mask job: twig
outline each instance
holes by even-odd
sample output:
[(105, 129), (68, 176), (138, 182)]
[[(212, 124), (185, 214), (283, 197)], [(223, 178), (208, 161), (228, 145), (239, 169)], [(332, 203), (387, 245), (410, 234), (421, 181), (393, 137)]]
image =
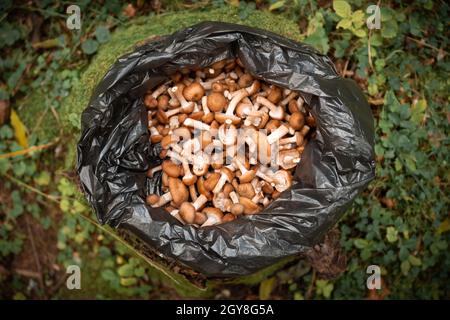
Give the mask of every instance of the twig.
[(25, 219), (25, 223), (27, 228), (27, 232), (31, 243), (31, 246), (37, 270), (37, 272), (39, 275), (38, 282), (45, 295), (45, 286), (43, 280), (42, 269), (40, 261), (37, 252), (34, 240), (34, 237), (29, 224), (28, 216), (26, 214)]
[(44, 150), (49, 148), (59, 142), (59, 137), (57, 138), (51, 142), (46, 144), (36, 146), (32, 146), (28, 148), (0, 155), (0, 159), (9, 158), (15, 157), (27, 154), (32, 152)]
[(305, 296), (306, 301), (307, 300), (311, 299), (313, 292), (315, 282), (316, 278), (316, 272), (313, 268), (313, 272), (311, 281)]
[(444, 49), (435, 47), (429, 44), (422, 40), (419, 40), (409, 36), (406, 36), (406, 38), (415, 42), (426, 47), (427, 47), (436, 51), (446, 53), (444, 54), (449, 55), (449, 52), (445, 51)]

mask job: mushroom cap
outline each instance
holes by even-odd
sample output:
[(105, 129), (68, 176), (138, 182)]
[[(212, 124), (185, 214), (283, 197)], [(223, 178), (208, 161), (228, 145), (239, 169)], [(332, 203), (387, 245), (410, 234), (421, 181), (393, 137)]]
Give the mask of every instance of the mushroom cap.
[(178, 206), (187, 201), (189, 197), (189, 192), (187, 186), (179, 179), (173, 177), (169, 177), (168, 180), (169, 190), (172, 196), (172, 201)]
[(193, 165), (192, 169), (194, 174), (197, 176), (201, 176), (205, 175), (209, 168), (209, 164), (210, 160), (209, 156), (205, 153), (203, 152), (199, 152), (195, 154), (194, 153), (194, 158)]
[(224, 166), (221, 170), (221, 173), (226, 175), (228, 179), (228, 181), (230, 181), (231, 182), (234, 177), (234, 173), (229, 169), (225, 167)]
[(274, 108), (269, 112), (270, 117), (273, 117), (271, 118), (281, 120), (283, 119), (285, 114), (284, 109), (283, 107), (278, 106)]
[(291, 114), (296, 113), (294, 112), (299, 112), (300, 110), (299, 111), (299, 106), (296, 100), (294, 99), (290, 101), (289, 101), (288, 105), (288, 109)]
[(236, 219), (236, 216), (230, 213), (228, 213), (224, 215), (222, 219), (222, 223), (230, 222)]
[(243, 88), (247, 87), (251, 85), (253, 81), (253, 76), (247, 73), (245, 73), (239, 78), (238, 83), (239, 87), (242, 88)]
[(260, 207), (250, 199), (245, 197), (240, 197), (239, 201), (244, 207), (244, 214), (254, 214), (260, 211)]
[(239, 124), (241, 122), (241, 118), (237, 117), (239, 116), (232, 115), (228, 115), (224, 113), (216, 113), (215, 116), (215, 120), (220, 123), (222, 124), (226, 122), (230, 123), (230, 122), (235, 125)]
[(209, 202), (210, 201), (211, 201), (213, 196), (211, 192), (210, 191), (206, 189), (204, 185), (205, 181), (203, 177), (204, 176), (200, 176), (197, 180), (196, 186), (199, 193), (205, 195)]
[(225, 107), (227, 106), (228, 102), (224, 95), (222, 93), (218, 92), (212, 92), (207, 98), (207, 105), (210, 110), (214, 112), (222, 112)]
[(245, 210), (245, 207), (240, 203), (235, 203), (231, 206), (231, 210), (230, 210), (232, 214), (238, 216), (243, 214)]
[(169, 121), (168, 117), (162, 109), (158, 109), (156, 113), (156, 118), (159, 122), (159, 123), (163, 124), (167, 124)]
[(205, 189), (208, 191), (212, 191), (219, 180), (221, 175), (221, 174), (217, 172), (213, 172), (204, 182), (203, 184)]
[(187, 86), (183, 89), (183, 96), (184, 96), (186, 100), (193, 101), (200, 101), (203, 96), (205, 92), (204, 88), (201, 84), (197, 82), (193, 82)]
[(188, 174), (184, 176), (183, 176), (182, 180), (185, 185), (190, 186), (194, 184), (197, 180), (197, 176), (192, 174)]
[(287, 170), (296, 167), (298, 163), (300, 158), (300, 154), (298, 150), (294, 148), (295, 149), (282, 150), (279, 154), (279, 158), (278, 165), (280, 165), (283, 169)]
[(265, 127), (269, 135), (272, 131), (273, 131), (277, 129), (281, 124), (280, 120), (276, 119), (272, 119), (268, 121)]
[(252, 198), (255, 196), (255, 192), (253, 187), (251, 183), (238, 184), (236, 190), (241, 197)]
[(183, 138), (182, 141), (187, 141), (191, 139), (191, 133), (189, 129), (185, 127), (180, 127), (173, 130), (172, 135), (174, 138), (174, 140), (180, 140), (180, 138)]
[(183, 202), (180, 207), (179, 210), (179, 214), (184, 221), (188, 224), (190, 224), (194, 223), (195, 216), (196, 212), (194, 207), (191, 203), (187, 202)]
[(205, 214), (202, 212), (197, 212), (195, 213), (194, 224), (201, 225), (206, 222), (207, 218), (206, 214)]
[(303, 113), (301, 112), (293, 112), (289, 119), (289, 125), (295, 130), (299, 130), (304, 126), (305, 122), (305, 117)]
[(316, 121), (314, 117), (310, 116), (309, 115), (306, 119), (306, 124), (310, 127), (316, 127)]
[(282, 95), (282, 89), (275, 85), (271, 87), (268, 94), (267, 99), (273, 103), (276, 104), (281, 101)]
[(203, 115), (201, 120), (205, 123), (210, 124), (214, 119), (214, 114), (215, 113), (211, 112), (207, 114), (205, 114)]
[(202, 211), (208, 218), (210, 217), (214, 217), (218, 219), (219, 220), (221, 220), (223, 216), (223, 214), (221, 210), (217, 208), (213, 207), (205, 207)]
[(161, 165), (162, 171), (163, 171), (170, 177), (176, 178), (181, 175), (181, 167), (170, 160), (164, 160)]
[(235, 113), (241, 118), (245, 118), (252, 109), (252, 104), (247, 103), (243, 102), (241, 102), (236, 106)]
[(148, 205), (152, 205), (156, 204), (159, 200), (160, 197), (158, 195), (154, 194), (149, 194), (146, 198), (146, 202)]
[(249, 170), (247, 171), (239, 177), (240, 182), (243, 183), (247, 183), (254, 179), (256, 174), (254, 170)]
[(276, 182), (275, 189), (280, 192), (282, 192), (290, 188), (292, 184), (292, 176), (288, 171), (284, 170), (278, 170), (273, 176), (273, 177)]

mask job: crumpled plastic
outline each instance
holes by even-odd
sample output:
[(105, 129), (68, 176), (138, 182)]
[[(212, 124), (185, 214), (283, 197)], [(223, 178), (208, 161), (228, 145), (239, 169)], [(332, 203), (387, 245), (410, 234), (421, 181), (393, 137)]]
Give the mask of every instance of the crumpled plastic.
[[(267, 31), (234, 24), (215, 22), (203, 22), (136, 48), (134, 52), (120, 57), (103, 78), (94, 91), (87, 107), (82, 114), (82, 131), (78, 146), (77, 169), (83, 190), (100, 223), (127, 229), (164, 256), (170, 257), (206, 276), (223, 277), (247, 275), (277, 262), (286, 257), (301, 253), (318, 243), (343, 215), (354, 199), (375, 176), (374, 145), (374, 120), (369, 106), (362, 92), (353, 81), (340, 77), (329, 58), (310, 47)], [(161, 208), (150, 208), (145, 202), (146, 195), (153, 192), (161, 192), (161, 174), (151, 179), (146, 177), (146, 170), (161, 161), (158, 156), (160, 145), (150, 145), (147, 124), (147, 112), (143, 102), (145, 92), (168, 80), (169, 75), (184, 67), (206, 67), (215, 62), (239, 56), (249, 74), (269, 83), (300, 92), (308, 104), (317, 124), (317, 131), (314, 139), (309, 142), (295, 171), (294, 184), (260, 214), (247, 216), (216, 226), (200, 228), (182, 224)]]

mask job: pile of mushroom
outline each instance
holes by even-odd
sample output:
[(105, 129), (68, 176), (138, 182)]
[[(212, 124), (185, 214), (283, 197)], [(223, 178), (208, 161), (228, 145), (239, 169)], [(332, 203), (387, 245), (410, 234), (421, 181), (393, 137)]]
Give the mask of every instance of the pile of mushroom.
[(292, 174), (300, 160), (303, 150), (315, 127), (315, 121), (304, 106), (304, 101), (299, 93), (260, 81), (247, 73), (239, 59), (220, 61), (204, 69), (193, 70), (183, 69), (171, 76), (172, 80), (159, 86), (144, 96), (144, 103), (148, 110), (148, 126), (151, 144), (161, 143), (161, 164), (149, 169), (147, 174), (150, 178), (159, 170), (161, 174), (163, 195), (149, 194), (146, 200), (151, 207), (164, 207), (166, 211), (184, 224), (191, 224), (198, 227), (205, 227), (231, 221), (242, 215), (256, 214), (261, 211), (292, 185)]

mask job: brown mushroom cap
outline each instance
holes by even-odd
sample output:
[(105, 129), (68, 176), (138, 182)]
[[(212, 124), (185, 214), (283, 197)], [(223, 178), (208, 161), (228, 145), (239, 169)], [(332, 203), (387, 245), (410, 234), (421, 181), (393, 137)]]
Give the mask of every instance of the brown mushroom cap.
[(293, 112), (289, 119), (289, 125), (295, 130), (299, 130), (304, 126), (305, 122), (305, 117), (303, 113), (301, 112)]
[(166, 110), (168, 108), (169, 104), (168, 104), (170, 99), (169, 96), (165, 95), (160, 95), (162, 96), (159, 96), (157, 100), (158, 100), (158, 107), (159, 109)]
[(273, 131), (277, 129), (281, 124), (281, 121), (276, 119), (272, 119), (268, 121), (265, 127), (269, 135), (272, 131)]
[(227, 106), (228, 102), (227, 100), (222, 93), (218, 92), (212, 92), (207, 98), (207, 105), (210, 110), (214, 112), (222, 112), (225, 107)]
[(207, 219), (207, 215), (202, 212), (196, 212), (195, 215), (194, 221), (193, 223), (198, 225), (202, 225)]
[(196, 82), (194, 82), (184, 88), (183, 91), (183, 95), (187, 101), (200, 101), (203, 96), (205, 92), (203, 87), (200, 83)]
[(246, 183), (237, 185), (236, 190), (241, 197), (250, 198), (250, 199), (254, 197), (255, 196), (255, 192), (253, 187), (251, 183)]
[(253, 77), (250, 74), (246, 73), (239, 78), (238, 83), (238, 84), (240, 88), (245, 88), (251, 85), (253, 81)]
[(275, 104), (276, 104), (281, 101), (282, 95), (282, 91), (279, 87), (274, 85), (269, 91), (267, 98), (270, 101)]
[(203, 184), (204, 188), (208, 191), (212, 191), (219, 180), (221, 175), (221, 174), (217, 172), (213, 172), (204, 182)]
[(228, 213), (224, 215), (222, 219), (222, 223), (230, 222), (236, 219), (236, 216), (230, 213)]
[(238, 216), (243, 214), (245, 210), (244, 206), (240, 203), (234, 203), (231, 208), (231, 210), (230, 210), (232, 214)]
[(175, 205), (180, 206), (182, 203), (187, 201), (189, 197), (189, 192), (187, 186), (179, 179), (171, 177), (169, 177), (169, 181), (168, 181), (170, 193), (171, 193), (173, 201)]
[(297, 101), (293, 99), (294, 100), (289, 101), (288, 105), (288, 109), (291, 114), (296, 113), (294, 112), (298, 112), (300, 111), (299, 108)]
[(239, 116), (224, 114), (226, 113), (215, 113), (215, 120), (220, 123), (222, 124), (226, 122), (228, 120), (230, 120), (232, 124), (236, 125), (240, 123), (241, 122), (241, 118), (237, 117)]
[(222, 219), (223, 215), (222, 211), (220, 209), (213, 207), (205, 207), (202, 211), (207, 217), (211, 216), (215, 216), (219, 218), (220, 219)]
[(190, 224), (194, 223), (196, 212), (194, 207), (191, 203), (187, 202), (183, 202), (180, 207), (179, 210), (179, 214), (184, 221), (188, 224)]
[(260, 211), (260, 207), (250, 199), (248, 198), (240, 196), (239, 202), (244, 206), (244, 214), (254, 214)]
[(154, 194), (151, 194), (146, 197), (146, 202), (148, 205), (152, 205), (156, 204), (159, 200), (160, 197), (158, 195)]
[(170, 177), (176, 178), (181, 175), (181, 166), (176, 164), (170, 160), (164, 160), (161, 165), (163, 171)]
[(306, 123), (309, 127), (313, 128), (311, 127), (316, 127), (316, 121), (314, 117), (310, 116), (309, 115), (306, 119)]
[(207, 191), (204, 185), (205, 180), (203, 177), (199, 177), (196, 184), (198, 192), (201, 194), (205, 195), (208, 200), (211, 201), (213, 197), (212, 193), (208, 190)]

